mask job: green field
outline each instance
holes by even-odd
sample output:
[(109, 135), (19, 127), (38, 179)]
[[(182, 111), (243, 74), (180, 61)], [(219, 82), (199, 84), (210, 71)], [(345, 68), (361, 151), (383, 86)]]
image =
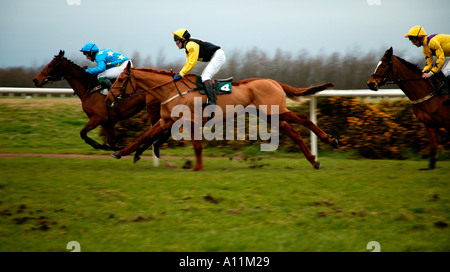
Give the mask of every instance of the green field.
[[(378, 241), (382, 251), (450, 251), (450, 236), (448, 224), (450, 220), (449, 161), (438, 161), (438, 168), (432, 171), (420, 171), (426, 164), (426, 160), (408, 161), (353, 159), (349, 156), (327, 154), (320, 157), (323, 168), (314, 170), (301, 154), (262, 155), (258, 158), (234, 154), (205, 158), (205, 172), (189, 172), (182, 167), (191, 159), (192, 151), (190, 147), (178, 150), (164, 150), (160, 167), (154, 167), (150, 159), (143, 159), (135, 165), (130, 157), (118, 161), (111, 158), (57, 158), (35, 157), (0, 158), (0, 251), (66, 251), (68, 241), (79, 241), (82, 251), (207, 251), (273, 251), (277, 252), (334, 251), (367, 252), (367, 242)], [(45, 153), (110, 154), (94, 150), (80, 139), (78, 133), (87, 120), (76, 99), (0, 99), (0, 152)], [(219, 150), (205, 150), (206, 155), (221, 154)]]

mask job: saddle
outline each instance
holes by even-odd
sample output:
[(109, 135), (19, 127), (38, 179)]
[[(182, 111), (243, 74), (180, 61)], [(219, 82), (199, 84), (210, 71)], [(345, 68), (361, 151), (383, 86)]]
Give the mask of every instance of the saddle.
[(438, 94), (445, 95), (445, 94), (449, 94), (450, 90), (450, 80), (447, 76), (446, 78), (442, 72), (443, 71), (439, 71), (439, 72), (432, 76), (429, 80), (429, 81)]
[[(226, 94), (230, 94), (232, 89), (232, 85), (233, 77), (229, 77), (229, 78), (213, 80), (212, 85), (214, 91), (216, 95)], [(197, 87), (196, 90), (199, 90), (200, 94), (206, 94), (206, 88), (203, 83), (200, 75), (196, 75), (196, 83)]]
[[(95, 86), (91, 89), (89, 91), (90, 94), (97, 92), (99, 92), (103, 95), (107, 95), (107, 92), (104, 92), (105, 89), (107, 89), (109, 93), (109, 91), (111, 86), (106, 85), (108, 84), (101, 83), (96, 84), (98, 85), (93, 85)], [(111, 79), (109, 80), (113, 83), (115, 82), (117, 78), (113, 78), (115, 79)]]

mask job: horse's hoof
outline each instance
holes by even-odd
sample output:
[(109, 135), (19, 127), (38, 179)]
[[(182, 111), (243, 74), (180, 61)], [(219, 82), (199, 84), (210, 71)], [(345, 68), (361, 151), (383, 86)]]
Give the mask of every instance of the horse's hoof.
[(158, 158), (160, 158), (160, 150), (159, 146), (157, 146), (153, 145), (153, 151), (154, 155)]
[(314, 165), (315, 170), (316, 169), (320, 169), (321, 165), (321, 163), (320, 162), (316, 162)]
[(132, 162), (136, 163), (141, 159), (140, 156), (134, 156), (134, 161)]
[(431, 158), (428, 165), (429, 170), (431, 170), (435, 169), (436, 161), (436, 159), (435, 158)]
[(333, 139), (332, 143), (331, 144), (332, 147), (336, 149), (339, 148), (339, 141), (337, 139)]
[(110, 146), (110, 145), (106, 143), (107, 144), (102, 145), (102, 148), (100, 149), (107, 151), (115, 150)]
[(116, 159), (121, 159), (121, 154), (119, 152), (115, 152), (111, 154), (111, 158), (112, 157)]

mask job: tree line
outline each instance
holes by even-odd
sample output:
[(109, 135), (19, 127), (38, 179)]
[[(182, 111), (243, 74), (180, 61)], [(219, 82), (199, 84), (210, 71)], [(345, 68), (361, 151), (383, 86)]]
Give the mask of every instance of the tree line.
[[(256, 47), (245, 52), (235, 51), (227, 52), (227, 60), (225, 64), (216, 76), (218, 78), (234, 77), (235, 81), (250, 78), (269, 78), (297, 87), (302, 87), (325, 82), (334, 82), (337, 89), (367, 89), (366, 83), (384, 52), (372, 51), (364, 53), (359, 52), (343, 53), (336, 52), (313, 55), (306, 50), (302, 50), (295, 54), (278, 49), (272, 56)], [(34, 87), (32, 80), (43, 68), (46, 64), (36, 67), (20, 67), (0, 68), (0, 87)], [(148, 56), (144, 58), (138, 52), (134, 52), (131, 57), (135, 67), (150, 67), (169, 70), (179, 71), (184, 64), (184, 58), (177, 61), (167, 61), (163, 53), (154, 58)], [(80, 66), (91, 66), (96, 65), (81, 57), (72, 60)], [(191, 72), (200, 75), (206, 64), (199, 62)], [(66, 88), (70, 87), (65, 80), (54, 84), (50, 87)], [(422, 65), (417, 59), (408, 61)]]

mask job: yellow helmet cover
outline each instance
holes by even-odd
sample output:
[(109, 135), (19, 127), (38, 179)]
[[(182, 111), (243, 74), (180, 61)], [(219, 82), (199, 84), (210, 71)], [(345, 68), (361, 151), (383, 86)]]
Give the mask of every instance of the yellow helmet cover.
[(179, 29), (176, 31), (171, 33), (175, 34), (174, 35), (174, 40), (180, 40), (189, 39), (190, 37), (190, 33), (186, 30), (188, 29)]
[(406, 38), (413, 37), (422, 37), (427, 35), (424, 28), (418, 25), (412, 27), (409, 31), (405, 37)]

